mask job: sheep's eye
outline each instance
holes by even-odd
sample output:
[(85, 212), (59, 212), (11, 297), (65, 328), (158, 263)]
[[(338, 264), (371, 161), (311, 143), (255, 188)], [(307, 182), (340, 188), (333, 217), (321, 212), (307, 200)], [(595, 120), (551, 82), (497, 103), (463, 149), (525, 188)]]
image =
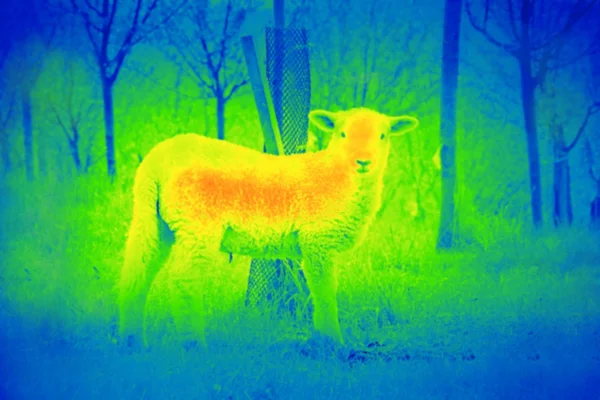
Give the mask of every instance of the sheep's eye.
[(341, 132), (340, 136), (341, 138), (345, 138), (346, 136), (347, 135), (343, 132)]
[(381, 140), (385, 139), (386, 136), (385, 133), (382, 133), (380, 137)]

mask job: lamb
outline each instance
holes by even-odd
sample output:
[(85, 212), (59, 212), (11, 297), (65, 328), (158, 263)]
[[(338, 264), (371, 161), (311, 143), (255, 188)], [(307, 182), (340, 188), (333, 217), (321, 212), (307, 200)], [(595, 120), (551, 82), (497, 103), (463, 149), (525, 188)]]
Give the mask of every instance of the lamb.
[(351, 249), (363, 240), (381, 204), (383, 177), (391, 144), (390, 137), (402, 135), (416, 128), (419, 121), (409, 116), (390, 117), (366, 108), (356, 108), (347, 111), (333, 112), (318, 110), (309, 113), (309, 121), (327, 136), (328, 147), (322, 151), (285, 156), (270, 155), (230, 143), (192, 134), (182, 134), (161, 142), (153, 148), (138, 168), (133, 187), (133, 216), (126, 244), (124, 265), (118, 286), (119, 292), (120, 336), (129, 347), (141, 341), (146, 345), (143, 312), (148, 290), (159, 268), (168, 268), (170, 288), (174, 295), (172, 311), (174, 323), (181, 340), (206, 346), (204, 309), (201, 298), (202, 288), (210, 284), (202, 275), (220, 257), (230, 254), (272, 259), (293, 259), (301, 263), (313, 301), (313, 323), (316, 333), (332, 339), (340, 345), (344, 343), (338, 318), (337, 291), (337, 274), (333, 259), (337, 254)]

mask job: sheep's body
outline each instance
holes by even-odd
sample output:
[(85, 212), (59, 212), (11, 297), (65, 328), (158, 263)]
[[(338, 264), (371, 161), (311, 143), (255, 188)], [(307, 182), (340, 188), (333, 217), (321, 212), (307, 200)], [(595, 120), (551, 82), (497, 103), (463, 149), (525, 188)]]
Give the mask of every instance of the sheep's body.
[[(204, 322), (201, 295), (204, 269), (211, 267), (211, 261), (225, 253), (241, 254), (259, 258), (288, 258), (303, 261), (303, 269), (312, 294), (315, 310), (313, 318), (316, 329), (342, 343), (342, 338), (337, 317), (336, 276), (332, 261), (333, 255), (351, 248), (362, 240), (380, 206), (383, 174), (390, 145), (366, 146), (373, 136), (390, 127), (389, 118), (370, 110), (359, 109), (340, 114), (313, 111), (311, 120), (334, 133), (342, 128), (354, 130), (354, 146), (339, 144), (340, 138), (324, 151), (288, 156), (275, 156), (262, 153), (237, 145), (192, 134), (180, 135), (158, 144), (147, 156), (138, 169), (134, 186), (134, 214), (126, 248), (125, 261), (120, 287), (121, 335), (140, 335), (143, 330), (143, 308), (149, 285), (163, 262), (160, 256), (161, 224), (174, 233), (174, 241), (166, 261), (171, 288), (177, 292), (173, 312), (175, 322), (180, 333), (194, 333), (193, 339), (204, 343)], [(358, 153), (375, 162), (374, 172), (367, 169), (357, 174)], [(411, 130), (417, 123), (408, 117), (396, 117), (412, 123)], [(192, 324), (190, 332), (183, 328), (188, 323)], [(338, 121), (337, 131), (332, 121)]]
[(349, 172), (340, 169), (338, 163), (328, 152), (322, 152), (282, 157), (265, 154), (237, 145), (192, 134), (175, 136), (157, 146), (145, 161), (141, 173), (155, 175), (154, 181), (161, 187), (158, 198), (160, 215), (172, 230), (176, 232), (187, 224), (198, 224), (204, 236), (197, 236), (198, 240), (220, 238), (223, 250), (231, 253), (267, 258), (288, 258), (299, 259), (300, 255), (294, 245), (300, 237), (317, 235), (330, 238), (329, 249), (340, 252), (353, 246), (367, 229), (369, 222), (379, 205), (381, 181), (369, 182), (370, 190), (361, 190)]

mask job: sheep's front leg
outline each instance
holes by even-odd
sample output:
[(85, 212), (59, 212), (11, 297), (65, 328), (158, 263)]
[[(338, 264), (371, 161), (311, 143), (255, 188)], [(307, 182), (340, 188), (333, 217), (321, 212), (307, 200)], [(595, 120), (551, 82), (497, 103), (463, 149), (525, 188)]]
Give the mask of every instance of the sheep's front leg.
[(312, 298), (314, 308), (313, 315), (313, 323), (316, 331), (333, 338), (339, 344), (344, 344), (339, 323), (338, 315), (337, 294), (337, 279), (336, 268), (330, 256), (317, 255), (304, 258), (303, 269)]

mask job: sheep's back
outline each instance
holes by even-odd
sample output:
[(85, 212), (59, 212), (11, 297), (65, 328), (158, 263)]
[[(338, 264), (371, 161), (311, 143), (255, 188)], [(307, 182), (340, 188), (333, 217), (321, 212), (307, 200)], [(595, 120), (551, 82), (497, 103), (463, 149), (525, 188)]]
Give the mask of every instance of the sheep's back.
[(335, 218), (356, 191), (353, 181), (340, 162), (329, 156), (325, 152), (292, 156), (274, 156), (261, 153), (238, 145), (194, 135), (183, 135), (174, 138), (157, 152), (156, 158), (162, 166), (162, 193), (163, 201), (171, 211), (176, 210), (178, 217), (204, 223), (218, 222), (229, 225), (270, 227), (276, 229), (284, 229), (329, 218)]

